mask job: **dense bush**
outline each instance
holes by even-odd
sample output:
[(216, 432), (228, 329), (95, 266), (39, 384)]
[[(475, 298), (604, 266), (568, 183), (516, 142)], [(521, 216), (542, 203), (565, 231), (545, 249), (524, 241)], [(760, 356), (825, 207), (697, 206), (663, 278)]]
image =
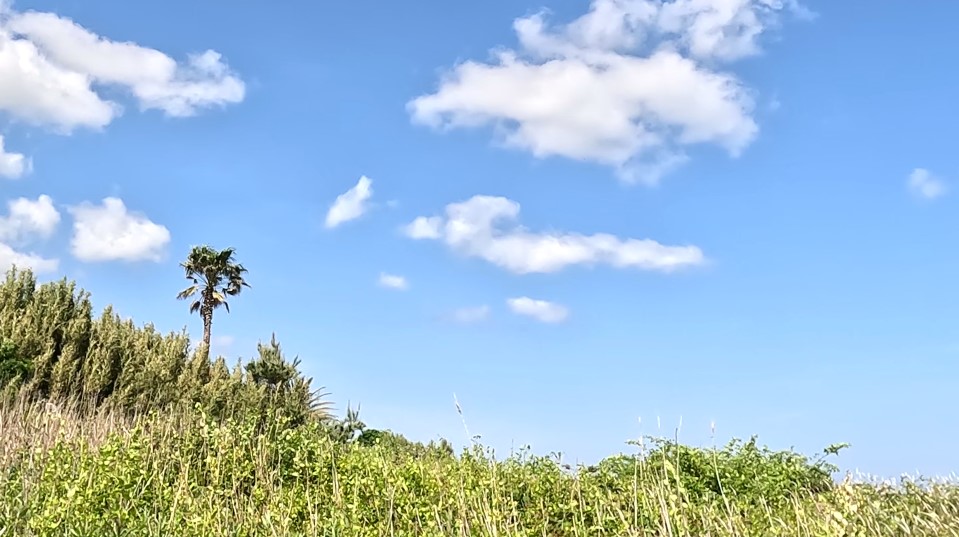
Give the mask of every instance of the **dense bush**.
[[(724, 497), (739, 497), (749, 499), (762, 498), (766, 504), (781, 506), (794, 497), (807, 493), (815, 494), (830, 490), (833, 485), (833, 474), (839, 469), (822, 458), (814, 460), (792, 451), (774, 451), (758, 445), (754, 437), (745, 443), (735, 439), (721, 449), (709, 450), (682, 445), (673, 441), (651, 438), (652, 449), (634, 456), (623, 455), (607, 458), (592, 470), (601, 478), (607, 479), (613, 484), (620, 483), (640, 471), (653, 473), (656, 478), (672, 483), (677, 491), (696, 502), (715, 501)], [(844, 445), (827, 447), (823, 454), (836, 454)]]

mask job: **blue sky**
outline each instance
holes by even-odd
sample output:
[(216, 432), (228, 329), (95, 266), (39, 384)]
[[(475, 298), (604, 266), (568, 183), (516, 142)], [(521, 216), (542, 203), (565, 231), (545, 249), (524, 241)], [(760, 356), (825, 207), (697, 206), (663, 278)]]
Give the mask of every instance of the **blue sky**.
[(853, 3), (756, 0), (655, 0), (300, 3), (281, 9), (268, 5), (179, 1), (152, 3), (17, 0), (0, 4), (0, 181), (6, 204), (0, 223), (0, 264), (31, 264), (46, 278), (75, 278), (103, 305), (168, 331), (201, 326), (174, 297), (183, 284), (178, 264), (193, 244), (236, 247), (253, 286), (214, 319), (215, 350), (231, 359), (253, 355), (256, 342), (275, 335), (341, 408), (360, 402), (365, 422), (422, 440), (443, 436), (461, 444), (467, 438), (452, 399), (458, 396), (470, 431), (501, 452), (523, 445), (587, 462), (630, 448), (623, 443), (642, 434), (674, 434), (700, 445), (737, 436), (812, 453), (833, 442), (851, 442), (840, 465), (875, 474), (948, 474), (958, 467), (955, 396), (959, 383), (956, 210), (957, 156), (954, 25), (959, 6), (890, 1), (864, 8)]

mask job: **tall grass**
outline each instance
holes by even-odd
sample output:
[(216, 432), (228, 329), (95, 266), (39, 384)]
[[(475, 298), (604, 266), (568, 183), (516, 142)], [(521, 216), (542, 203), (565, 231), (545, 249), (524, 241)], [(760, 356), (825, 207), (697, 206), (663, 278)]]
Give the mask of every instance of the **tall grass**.
[(823, 465), (792, 454), (767, 452), (750, 441), (715, 450), (701, 450), (668, 443), (648, 445), (636, 456), (613, 457), (592, 468), (565, 469), (554, 460), (521, 452), (499, 461), (478, 446), (455, 456), (440, 449), (400, 449), (393, 445), (334, 442), (320, 425), (289, 426), (282, 418), (266, 429), (253, 420), (215, 420), (198, 408), (134, 416), (107, 410), (21, 401), (0, 406), (0, 536), (288, 536), (564, 536), (587, 535), (646, 536), (959, 536), (959, 489), (953, 484), (906, 482), (895, 485), (821, 481)]

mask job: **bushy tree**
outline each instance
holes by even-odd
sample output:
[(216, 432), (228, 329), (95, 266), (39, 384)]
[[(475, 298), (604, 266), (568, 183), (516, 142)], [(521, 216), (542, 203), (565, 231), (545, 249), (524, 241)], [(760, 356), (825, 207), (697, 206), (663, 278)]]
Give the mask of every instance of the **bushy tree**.
[(268, 344), (258, 343), (258, 356), (244, 367), (252, 383), (261, 389), (265, 397), (265, 404), (286, 411), (294, 424), (304, 423), (308, 421), (322, 421), (330, 418), (328, 405), (322, 398), (321, 388), (315, 391), (311, 389), (312, 379), (306, 378), (299, 372), (300, 360), (297, 356), (291, 361), (287, 361), (274, 334)]

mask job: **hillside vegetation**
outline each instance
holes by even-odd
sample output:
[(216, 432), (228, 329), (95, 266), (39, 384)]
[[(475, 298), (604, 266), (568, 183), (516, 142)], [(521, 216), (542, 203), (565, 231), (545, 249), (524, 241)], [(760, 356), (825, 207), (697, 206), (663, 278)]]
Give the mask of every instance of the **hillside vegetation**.
[[(256, 357), (231, 366), (222, 357), (210, 358), (207, 343), (192, 351), (186, 332), (160, 333), (152, 325), (138, 326), (108, 308), (94, 315), (88, 294), (67, 280), (39, 284), (31, 272), (10, 270), (0, 290), (0, 536), (398, 536), (834, 536), (959, 535), (959, 489), (955, 484), (918, 480), (892, 484), (834, 482), (835, 468), (828, 461), (842, 446), (829, 447), (818, 458), (767, 450), (752, 440), (713, 449), (695, 448), (664, 440), (642, 439), (633, 454), (613, 456), (592, 467), (569, 468), (555, 459), (522, 452), (499, 458), (477, 444), (457, 454), (446, 441), (424, 445), (388, 431), (369, 429), (350, 408), (342, 418), (332, 415), (330, 401), (300, 372), (298, 359), (288, 360), (275, 338), (258, 346)], [(204, 341), (208, 343), (214, 303), (205, 310), (202, 302), (194, 308), (204, 318)], [(202, 286), (184, 297), (218, 301), (234, 294), (205, 294)], [(223, 285), (243, 288), (236, 278)], [(228, 276), (239, 277), (243, 271), (226, 270)]]

